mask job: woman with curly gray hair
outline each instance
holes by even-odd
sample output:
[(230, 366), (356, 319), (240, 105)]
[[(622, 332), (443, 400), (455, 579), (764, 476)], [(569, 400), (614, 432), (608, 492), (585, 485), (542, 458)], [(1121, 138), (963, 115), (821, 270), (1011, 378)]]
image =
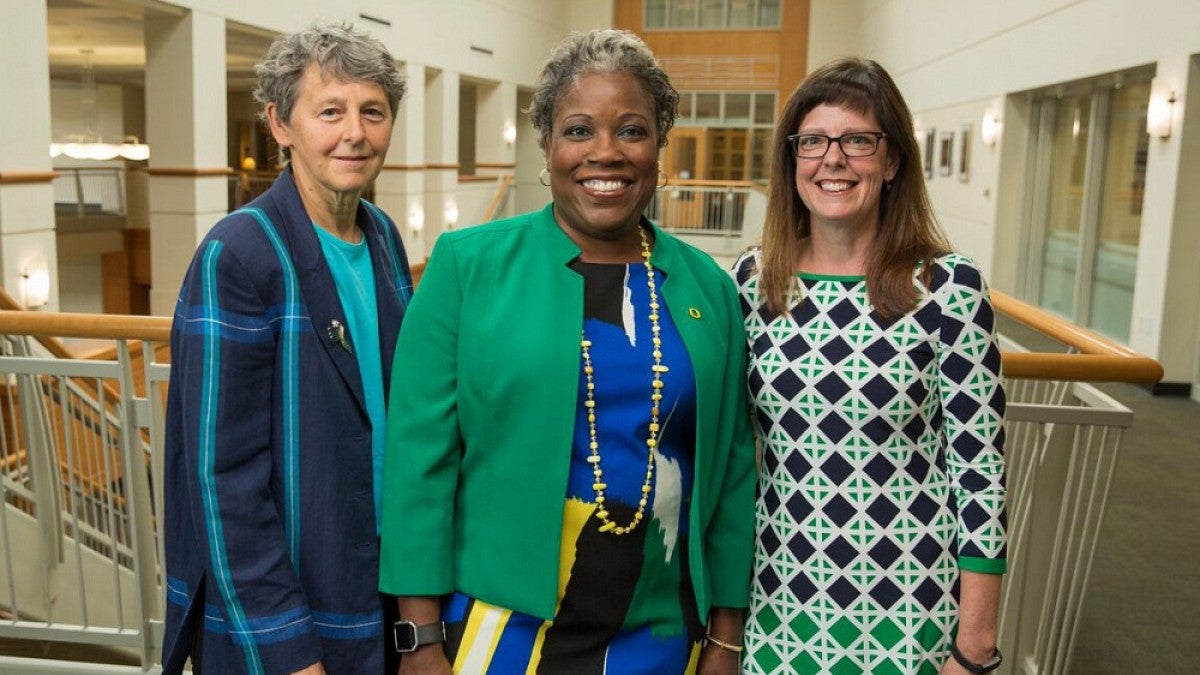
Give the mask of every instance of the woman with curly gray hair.
[(378, 525), (386, 401), (395, 342), (413, 284), (395, 223), (360, 196), (381, 170), (404, 84), (384, 45), (350, 26), (322, 25), (278, 38), (257, 68), (260, 83), (255, 92), (273, 136), (289, 157), (288, 166), (264, 195), (218, 222), (199, 246), (181, 289), (171, 339), (172, 358), (165, 457), (165, 535), (168, 603), (163, 650), (165, 673), (180, 673), (189, 656), (195, 673), (368, 673), (385, 671), (385, 632), (385, 606), (378, 591)]
[(754, 445), (746, 417), (742, 333), (732, 281), (711, 258), (659, 229), (642, 215), (657, 186), (658, 155), (676, 115), (678, 96), (645, 44), (627, 31), (604, 30), (570, 36), (554, 50), (538, 82), (530, 112), (541, 139), (552, 202), (540, 211), (440, 236), (401, 333), (395, 366), (389, 423), (380, 588), (401, 597), (399, 638), (411, 652), (402, 658), (401, 673), (533, 672), (537, 673), (735, 673), (750, 572)]

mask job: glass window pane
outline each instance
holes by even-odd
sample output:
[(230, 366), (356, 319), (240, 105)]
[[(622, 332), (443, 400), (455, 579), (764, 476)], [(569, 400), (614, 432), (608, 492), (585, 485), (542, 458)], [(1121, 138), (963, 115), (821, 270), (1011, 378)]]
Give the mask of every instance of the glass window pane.
[(645, 28), (661, 28), (666, 26), (666, 4), (667, 0), (645, 0), (644, 11), (644, 18), (643, 22)]
[(751, 95), (748, 93), (727, 93), (725, 96), (725, 108), (723, 120), (725, 123), (749, 125), (750, 120)]
[(680, 93), (678, 110), (679, 116), (678, 121), (683, 122), (690, 121), (693, 116), (693, 94), (689, 92)]
[(697, 122), (716, 122), (720, 120), (720, 94), (708, 93), (697, 93), (695, 103), (695, 117)]
[(699, 27), (718, 28), (725, 26), (725, 0), (699, 0)]
[(775, 106), (775, 95), (772, 93), (757, 93), (754, 97), (754, 124), (773, 124), (774, 120)]
[(670, 0), (670, 10), (668, 20), (669, 26), (675, 28), (694, 28), (696, 24), (697, 0)]
[(1048, 191), (1045, 238), (1042, 247), (1043, 264), (1039, 303), (1044, 308), (1067, 318), (1074, 319), (1074, 293), (1080, 242), (1080, 224), (1083, 200), (1083, 184), (1086, 165), (1091, 109), (1091, 93), (1087, 92), (1063, 97), (1057, 101), (1051, 143), (1050, 177)]
[(780, 23), (780, 0), (758, 0), (759, 4), (758, 27), (771, 28), (779, 27)]
[(754, 4), (753, 0), (729, 0), (729, 16), (728, 25), (732, 28), (742, 28), (754, 26)]
[(1095, 252), (1088, 327), (1123, 342), (1128, 342), (1132, 312), (1134, 281), (1140, 235), (1142, 205), (1149, 137), (1145, 131), (1145, 115), (1150, 93), (1149, 83), (1128, 84), (1113, 91), (1104, 167), (1097, 248)]
[(765, 181), (769, 179), (773, 131), (769, 129), (756, 129), (752, 131), (751, 146), (751, 159), (749, 175), (750, 180)]

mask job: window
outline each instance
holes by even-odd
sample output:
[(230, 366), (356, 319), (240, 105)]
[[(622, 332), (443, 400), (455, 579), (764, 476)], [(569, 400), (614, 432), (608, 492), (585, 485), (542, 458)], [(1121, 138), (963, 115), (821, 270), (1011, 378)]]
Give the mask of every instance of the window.
[(688, 177), (718, 180), (766, 180), (769, 172), (770, 149), (773, 136), (776, 94), (772, 92), (705, 92), (680, 92), (679, 118), (669, 140), (670, 158), (667, 163), (677, 176), (686, 170)]
[(774, 123), (775, 107), (775, 92), (705, 92), (680, 92), (678, 125), (698, 126), (753, 127), (772, 127)]
[(780, 28), (781, 0), (644, 0), (644, 29), (727, 29)]
[(751, 94), (745, 93), (727, 93), (725, 96), (725, 105), (723, 118), (726, 123), (737, 123), (749, 125), (751, 118), (750, 114)]
[(1153, 69), (1143, 68), (1033, 93), (1033, 151), (1029, 159), (1025, 211), (1029, 228), (1026, 285), (1021, 295), (1046, 309), (1125, 343), (1129, 338), (1141, 221), (1142, 195), (1148, 139), (1145, 129), (1145, 112), (1150, 92), (1149, 82)]
[(695, 96), (695, 121), (702, 123), (715, 123), (720, 121), (721, 117), (720, 107), (721, 103), (721, 93), (697, 93)]

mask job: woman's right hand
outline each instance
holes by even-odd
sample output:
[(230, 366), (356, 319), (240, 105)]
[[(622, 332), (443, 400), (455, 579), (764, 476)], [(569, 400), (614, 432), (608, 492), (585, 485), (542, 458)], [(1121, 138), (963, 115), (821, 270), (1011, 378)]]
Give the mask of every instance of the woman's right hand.
[(398, 675), (452, 675), (453, 670), (446, 656), (441, 642), (422, 646), (412, 652), (402, 654)]

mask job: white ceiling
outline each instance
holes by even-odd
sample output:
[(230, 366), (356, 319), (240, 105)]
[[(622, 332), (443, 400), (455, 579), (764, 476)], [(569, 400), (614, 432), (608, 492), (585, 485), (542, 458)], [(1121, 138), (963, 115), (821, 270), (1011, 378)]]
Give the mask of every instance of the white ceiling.
[[(148, 0), (46, 0), (47, 7), (50, 72), (52, 79), (69, 81), (80, 78), (85, 58), (85, 50), (90, 50), (96, 81), (106, 83), (144, 85), (145, 53), (144, 25), (147, 14), (156, 12), (175, 14), (181, 11), (176, 7)], [(226, 54), (228, 89), (234, 91), (251, 89), (254, 81), (253, 66), (265, 52), (272, 38), (268, 32), (229, 22), (226, 31)]]

